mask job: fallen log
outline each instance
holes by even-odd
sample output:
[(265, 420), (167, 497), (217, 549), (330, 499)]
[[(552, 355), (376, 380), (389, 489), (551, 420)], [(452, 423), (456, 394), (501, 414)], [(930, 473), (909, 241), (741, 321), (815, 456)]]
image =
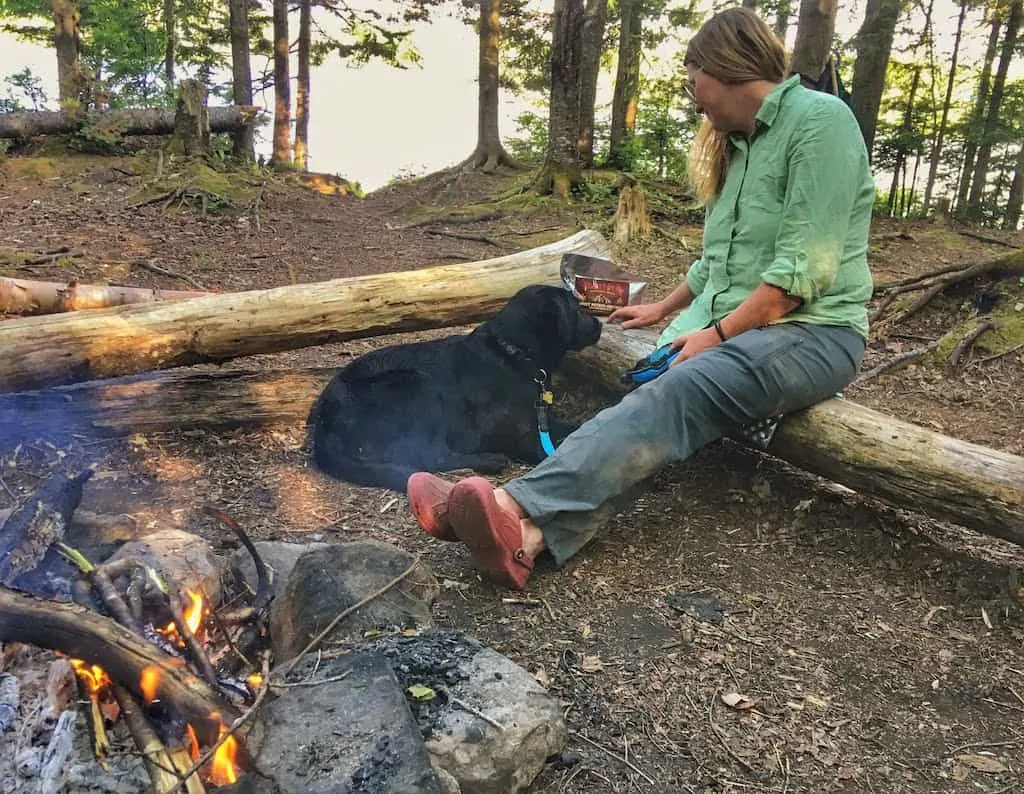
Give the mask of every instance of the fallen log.
[[(959, 524), (1024, 546), (1024, 458), (962, 441), (901, 421), (844, 399), (834, 399), (784, 419), (778, 426), (768, 452), (799, 467), (895, 505)], [(0, 426), (41, 431), (59, 425), (75, 432), (101, 436), (193, 428), (220, 429), (304, 421), (315, 399), (336, 370), (331, 368), (278, 371), (161, 372), (148, 376), (87, 383), (37, 392), (0, 395)], [(566, 358), (565, 377), (599, 389), (611, 400), (624, 392), (618, 375), (653, 349), (654, 334), (607, 326), (598, 345)]]
[[(0, 114), (0, 138), (27, 138), (40, 135), (66, 134), (75, 133), (87, 125), (98, 126), (104, 129), (116, 129), (121, 135), (169, 135), (175, 132), (175, 109), (130, 108), (95, 112), (67, 111), (23, 111)], [(259, 123), (262, 112), (257, 106), (235, 106), (208, 108), (210, 132), (234, 132), (243, 127)]]
[(49, 314), (167, 300), (177, 300), (213, 294), (205, 291), (155, 289), (123, 286), (82, 284), (75, 282), (61, 283), (0, 277), (0, 314), (32, 315)]
[[(864, 494), (1024, 546), (1024, 458), (949, 437), (889, 416), (844, 399), (831, 399), (781, 420), (768, 447), (769, 454)], [(656, 334), (644, 331), (627, 331), (607, 325), (598, 344), (567, 358), (566, 368), (573, 376), (620, 393), (624, 390), (618, 375), (654, 349)]]
[(28, 439), (38, 436), (49, 437), (55, 433), (80, 434), (90, 437), (115, 437), (138, 433), (197, 428), (221, 430), (303, 420), (320, 392), (337, 370), (333, 367), (299, 370), (181, 372), (173, 371), (69, 385), (46, 390), (0, 394), (0, 426), (7, 427), (6, 438)]
[[(222, 723), (230, 723), (238, 713), (200, 678), (187, 670), (181, 659), (170, 656), (115, 622), (79, 605), (38, 599), (0, 587), (0, 642), (17, 642), (58, 651), (68, 656), (101, 666), (111, 678), (145, 702), (156, 699), (173, 705), (195, 729), (205, 744), (216, 740)], [(147, 695), (143, 686), (144, 680), (154, 688)]]
[(275, 352), (343, 340), (476, 322), (492, 315), (521, 287), (542, 282), (558, 283), (561, 255), (568, 252), (608, 256), (608, 242), (596, 231), (582, 231), (570, 237), (541, 247), (485, 261), (205, 297), (183, 301), (100, 309), (82, 313), (23, 318), (0, 323), (0, 391), (18, 391), (200, 363), (219, 362), (250, 354)]

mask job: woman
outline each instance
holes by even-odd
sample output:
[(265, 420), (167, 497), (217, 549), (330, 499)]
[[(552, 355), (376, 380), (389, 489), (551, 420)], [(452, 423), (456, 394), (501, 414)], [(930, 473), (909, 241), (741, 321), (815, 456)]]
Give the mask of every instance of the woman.
[(581, 426), (534, 470), (494, 491), (486, 479), (472, 476), (453, 485), (426, 473), (413, 474), (408, 483), (409, 502), (422, 528), (435, 536), (464, 542), (483, 577), (518, 590), (525, 586), (537, 555), (546, 548), (561, 565), (588, 542), (620, 496), (668, 462), (686, 459), (706, 444), (740, 427), (795, 411), (834, 395), (852, 380), (862, 357), (867, 333), (866, 303), (872, 290), (866, 255), (874, 186), (862, 137), (848, 106), (833, 96), (804, 88), (796, 76), (786, 79), (786, 57), (781, 43), (753, 11), (736, 7), (713, 16), (691, 39), (685, 57), (689, 93), (705, 117), (690, 155), (691, 182), (706, 208), (702, 257), (691, 266), (683, 283), (660, 302), (617, 309), (608, 319), (629, 328), (650, 326), (679, 311), (658, 340), (678, 351), (669, 370)]

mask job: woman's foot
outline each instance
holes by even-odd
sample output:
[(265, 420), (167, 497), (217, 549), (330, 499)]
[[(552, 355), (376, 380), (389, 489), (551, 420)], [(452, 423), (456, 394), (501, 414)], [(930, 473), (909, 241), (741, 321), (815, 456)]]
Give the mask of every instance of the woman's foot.
[[(500, 506), (490, 482), (481, 477), (470, 477), (459, 482), (452, 488), (447, 505), (447, 518), (456, 536), (465, 543), (477, 570), (489, 581), (514, 589), (523, 589), (534, 567), (534, 555), (524, 548), (524, 524), (533, 522), (521, 522), (519, 512)], [(512, 499), (502, 492), (502, 501)]]
[(434, 537), (446, 541), (458, 541), (459, 537), (455, 534), (448, 516), (448, 502), (454, 484), (426, 472), (416, 472), (410, 476), (407, 482), (407, 494), (412, 512), (423, 530)]

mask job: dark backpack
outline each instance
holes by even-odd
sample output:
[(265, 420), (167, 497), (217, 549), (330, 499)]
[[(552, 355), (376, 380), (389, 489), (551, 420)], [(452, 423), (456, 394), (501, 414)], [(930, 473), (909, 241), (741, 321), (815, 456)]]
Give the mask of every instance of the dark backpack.
[(834, 55), (829, 55), (821, 74), (815, 80), (801, 73), (801, 81), (806, 87), (834, 95), (841, 99), (850, 107), (852, 100), (852, 94), (845, 88), (838, 70), (835, 66), (837, 59)]

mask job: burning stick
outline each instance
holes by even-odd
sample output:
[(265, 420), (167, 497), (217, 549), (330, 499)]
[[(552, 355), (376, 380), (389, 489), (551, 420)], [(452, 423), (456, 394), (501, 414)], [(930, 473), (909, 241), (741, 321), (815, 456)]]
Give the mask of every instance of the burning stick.
[(143, 713), (141, 705), (131, 692), (119, 685), (114, 685), (113, 691), (137, 748), (142, 756), (152, 783), (154, 794), (168, 794), (181, 786), (187, 794), (205, 794), (205, 788), (198, 776), (185, 774), (191, 761), (186, 754), (182, 760), (182, 750), (171, 751), (162, 743)]

